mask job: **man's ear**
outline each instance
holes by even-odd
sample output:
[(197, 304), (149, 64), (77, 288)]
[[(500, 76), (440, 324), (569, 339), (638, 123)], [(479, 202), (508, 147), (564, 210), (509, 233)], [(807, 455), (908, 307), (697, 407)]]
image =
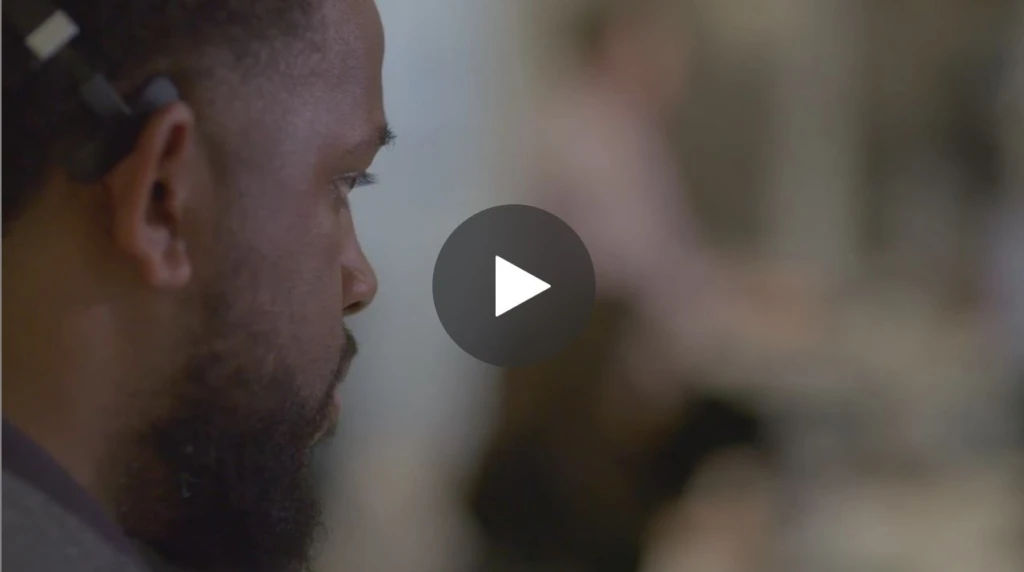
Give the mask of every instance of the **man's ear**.
[(191, 278), (193, 265), (182, 229), (184, 217), (189, 210), (196, 207), (203, 184), (194, 114), (189, 106), (182, 102), (176, 102), (155, 113), (148, 119), (131, 153), (102, 180), (109, 197), (115, 244), (136, 261), (144, 280), (154, 287), (172, 289), (184, 287)]

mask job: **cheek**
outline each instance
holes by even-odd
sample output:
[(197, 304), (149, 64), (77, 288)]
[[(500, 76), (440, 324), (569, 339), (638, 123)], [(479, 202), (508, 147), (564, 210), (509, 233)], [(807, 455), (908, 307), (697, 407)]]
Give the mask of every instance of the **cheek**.
[(263, 327), (272, 330), (268, 333), (277, 343), (281, 357), (289, 362), (299, 375), (300, 382), (310, 396), (319, 396), (334, 370), (343, 341), (342, 273), (340, 265), (342, 238), (345, 232), (345, 221), (336, 216), (329, 206), (329, 196), (322, 201), (310, 200), (300, 202), (294, 197), (289, 201), (280, 201), (271, 208), (260, 209), (260, 214), (247, 221), (248, 235), (254, 237), (247, 248), (248, 285), (242, 284), (249, 292), (249, 306), (256, 315), (264, 314), (269, 317)]
[(321, 364), (320, 369), (333, 369), (336, 365), (338, 353), (343, 342), (343, 276), (340, 263), (344, 223), (327, 208), (319, 208), (310, 214), (305, 233), (290, 257), (292, 268), (290, 293), (287, 297), (287, 302), (291, 309), (295, 342), (310, 350), (305, 358)]

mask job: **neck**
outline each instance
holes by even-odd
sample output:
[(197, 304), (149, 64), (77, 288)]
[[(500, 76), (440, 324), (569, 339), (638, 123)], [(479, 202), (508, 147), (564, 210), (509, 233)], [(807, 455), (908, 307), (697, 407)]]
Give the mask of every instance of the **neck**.
[(126, 355), (115, 342), (112, 312), (101, 304), (89, 301), (87, 280), (72, 280), (52, 269), (57, 269), (75, 275), (74, 262), (48, 257), (52, 252), (14, 248), (10, 238), (5, 238), (3, 260), (4, 310), (2, 314), (2, 328), (9, 334), (2, 341), (3, 375), (3, 416), (42, 448), (86, 490), (110, 510), (111, 504), (104, 492), (102, 471), (108, 448), (126, 414), (116, 390), (124, 373), (114, 364), (124, 364)]
[[(3, 415), (62, 466), (78, 484), (109, 509), (112, 504), (106, 494), (102, 472), (109, 442), (115, 437), (116, 424), (124, 417), (104, 389), (104, 384), (95, 382), (106, 374), (94, 363), (85, 366), (73, 357), (80, 351), (97, 351), (96, 358), (101, 359), (96, 344), (87, 343), (76, 351), (70, 351), (59, 335), (48, 337), (50, 343), (45, 345), (11, 341), (14, 336), (5, 337), (3, 344), (4, 379), (3, 390)], [(3, 312), (4, 329), (21, 333), (24, 329), (8, 328), (8, 312)], [(95, 393), (86, 393), (87, 388)]]

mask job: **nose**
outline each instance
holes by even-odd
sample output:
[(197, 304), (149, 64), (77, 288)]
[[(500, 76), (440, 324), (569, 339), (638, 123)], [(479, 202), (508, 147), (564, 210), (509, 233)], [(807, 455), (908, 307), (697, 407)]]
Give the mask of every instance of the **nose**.
[(352, 315), (362, 310), (371, 303), (377, 292), (377, 276), (353, 232), (343, 254), (342, 268), (343, 276), (343, 301), (345, 315)]

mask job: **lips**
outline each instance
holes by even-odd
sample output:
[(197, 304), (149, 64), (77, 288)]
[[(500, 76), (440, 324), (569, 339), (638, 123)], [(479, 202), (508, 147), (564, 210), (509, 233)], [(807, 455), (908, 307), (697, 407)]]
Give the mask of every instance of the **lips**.
[(327, 396), (329, 400), (326, 406), (326, 413), (324, 425), (317, 433), (313, 441), (314, 445), (324, 437), (333, 435), (339, 419), (341, 405), (340, 386), (346, 377), (350, 366), (358, 350), (356, 340), (350, 331), (346, 328), (344, 329), (345, 343), (339, 355), (338, 367), (331, 388), (331, 394)]
[(337, 426), (340, 416), (341, 403), (340, 396), (340, 392), (336, 389), (330, 403), (327, 419), (325, 427), (318, 438), (329, 437), (333, 435)]
[(342, 367), (334, 382), (332, 391), (328, 401), (324, 424), (317, 433), (313, 440), (314, 444), (318, 442), (323, 438), (332, 436), (337, 426), (340, 417), (341, 403), (340, 386), (347, 374), (350, 362), (346, 362)]
[(311, 445), (315, 445), (325, 438), (332, 436), (337, 426), (340, 415), (340, 399), (338, 396), (338, 391), (335, 391), (330, 400), (328, 406), (323, 425), (316, 434), (313, 439)]

